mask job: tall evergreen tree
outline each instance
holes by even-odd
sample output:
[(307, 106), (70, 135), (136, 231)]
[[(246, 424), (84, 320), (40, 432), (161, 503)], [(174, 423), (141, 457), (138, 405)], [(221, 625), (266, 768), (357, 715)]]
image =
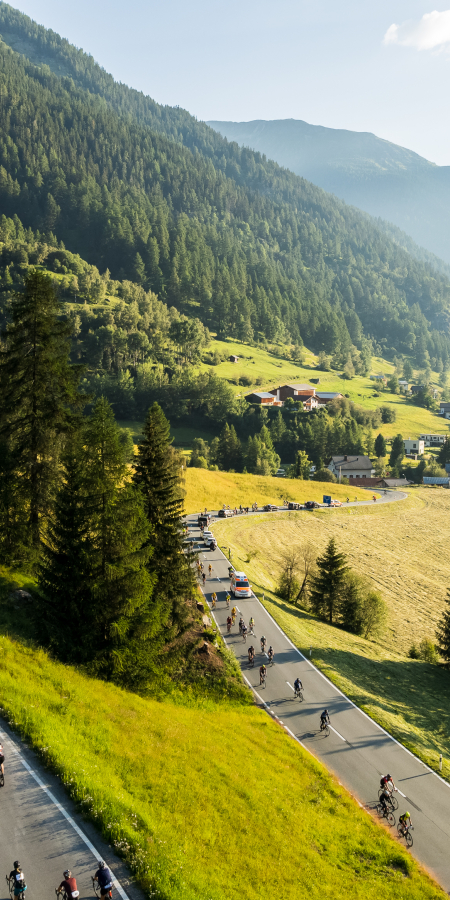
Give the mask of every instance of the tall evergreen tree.
[(403, 459), (405, 454), (404, 445), (403, 439), (401, 434), (398, 434), (392, 441), (391, 451), (389, 461), (390, 467), (396, 470), (398, 470)]
[(156, 402), (149, 410), (143, 431), (143, 438), (139, 445), (137, 460), (134, 467), (133, 481), (141, 490), (144, 500), (146, 515), (152, 530), (148, 541), (154, 551), (148, 566), (155, 579), (155, 595), (165, 603), (166, 622), (176, 619), (179, 624), (183, 617), (183, 599), (192, 592), (194, 581), (193, 572), (183, 552), (181, 517), (183, 513), (183, 501), (180, 483), (180, 464), (171, 447), (170, 426), (160, 406)]
[(78, 389), (80, 368), (69, 363), (69, 341), (72, 325), (61, 319), (61, 308), (51, 281), (36, 269), (26, 279), (24, 293), (14, 295), (11, 320), (5, 334), (6, 342), (0, 353), (0, 428), (2, 436), (8, 440), (15, 462), (15, 478), (20, 478), (28, 509), (28, 541), (35, 551), (39, 549), (44, 518), (48, 515), (56, 482), (60, 435), (70, 427), (73, 410), (81, 405), (83, 398)]
[(386, 443), (384, 436), (380, 432), (375, 440), (375, 451), (377, 458), (385, 457), (387, 452)]
[(323, 556), (317, 559), (317, 574), (312, 583), (310, 599), (311, 605), (315, 613), (331, 623), (337, 619), (346, 574), (348, 570), (347, 558), (344, 554), (337, 551), (335, 540), (331, 538)]
[(446, 661), (450, 663), (450, 590), (448, 590), (446, 600), (447, 605), (441, 620), (440, 620), (436, 634), (438, 641), (438, 647), (439, 651)]
[(0, 445), (0, 547), (2, 561), (12, 565), (19, 565), (27, 555), (24, 539), (26, 535), (28, 514), (24, 494), (22, 480), (17, 475), (15, 457), (7, 440), (1, 440)]
[(90, 526), (89, 505), (86, 488), (86, 461), (82, 440), (71, 440), (62, 457), (63, 477), (62, 485), (58, 493), (50, 523), (46, 534), (39, 574), (38, 620), (39, 628), (45, 641), (63, 661), (78, 663), (88, 662), (95, 658), (97, 638), (94, 607), (92, 603), (91, 592), (93, 573), (93, 546), (90, 539)]

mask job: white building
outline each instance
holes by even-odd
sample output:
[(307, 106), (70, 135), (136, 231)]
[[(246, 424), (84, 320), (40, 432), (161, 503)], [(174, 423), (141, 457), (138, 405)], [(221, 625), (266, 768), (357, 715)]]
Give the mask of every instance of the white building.
[(447, 435), (437, 434), (421, 434), (419, 438), (420, 441), (424, 441), (426, 447), (440, 447), (445, 441)]
[(359, 456), (346, 456), (333, 456), (326, 467), (338, 478), (345, 477), (350, 479), (355, 478), (371, 478), (376, 474), (369, 457), (363, 455)]
[(403, 441), (404, 445), (405, 453), (408, 455), (423, 455), (425, 447), (425, 443), (423, 439), (406, 439)]

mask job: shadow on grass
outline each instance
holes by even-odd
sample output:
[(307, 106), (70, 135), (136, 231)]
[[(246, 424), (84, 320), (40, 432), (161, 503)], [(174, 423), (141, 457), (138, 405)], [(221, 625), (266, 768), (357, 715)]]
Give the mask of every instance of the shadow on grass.
[[(448, 758), (450, 754), (450, 672), (441, 666), (401, 657), (394, 659), (373, 659), (367, 652), (371, 646), (370, 642), (360, 644), (360, 653), (324, 645), (328, 634), (331, 645), (335, 634), (348, 634), (339, 628), (322, 623), (314, 616), (303, 609), (298, 609), (272, 596), (267, 598), (271, 604), (303, 625), (314, 624), (323, 626), (324, 646), (313, 647), (313, 661), (353, 702), (381, 724), (405, 746), (435, 767), (440, 752)], [(309, 644), (302, 646), (299, 642), (298, 649), (309, 659)]]

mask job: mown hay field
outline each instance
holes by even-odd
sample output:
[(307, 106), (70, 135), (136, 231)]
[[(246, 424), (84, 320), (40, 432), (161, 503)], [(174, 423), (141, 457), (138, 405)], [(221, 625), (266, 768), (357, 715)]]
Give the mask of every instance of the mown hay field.
[(389, 619), (387, 638), (390, 647), (405, 654), (412, 644), (425, 636), (435, 639), (436, 626), (443, 612), (446, 591), (450, 584), (450, 555), (447, 548), (450, 535), (450, 490), (418, 488), (412, 491), (408, 500), (377, 506), (309, 512), (267, 514), (249, 518), (230, 520), (215, 527), (219, 543), (231, 549), (235, 563), (243, 566), (258, 587), (276, 590), (284, 548), (292, 548), (311, 541), (321, 555), (331, 536), (335, 537), (339, 549), (347, 554), (351, 565), (356, 571), (369, 577), (374, 587), (381, 592), (388, 605)]
[(309, 500), (323, 501), (323, 495), (329, 495), (344, 502), (348, 496), (352, 502), (355, 498), (366, 501), (372, 496), (365, 490), (343, 485), (282, 478), (257, 476), (249, 474), (241, 474), (193, 468), (187, 468), (185, 472), (185, 510), (189, 514), (202, 510), (206, 507), (210, 510), (218, 510), (225, 504), (233, 507), (250, 506), (256, 501), (260, 506), (269, 503), (280, 505), (285, 498), (298, 502)]

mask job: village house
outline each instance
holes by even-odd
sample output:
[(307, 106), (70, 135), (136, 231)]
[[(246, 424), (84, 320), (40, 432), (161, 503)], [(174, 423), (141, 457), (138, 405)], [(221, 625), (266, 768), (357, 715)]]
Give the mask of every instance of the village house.
[(229, 361), (233, 363), (237, 363), (239, 361), (239, 357), (235, 355), (230, 355), (229, 357)]
[(344, 394), (337, 392), (324, 392), (320, 391), (315, 393), (315, 397), (317, 398), (319, 406), (323, 406), (328, 404), (333, 400), (342, 398)]
[(355, 456), (345, 455), (340, 456), (332, 456), (330, 461), (328, 462), (327, 467), (331, 472), (339, 478), (344, 476), (350, 480), (354, 478), (362, 479), (375, 477), (375, 470), (369, 457), (364, 455)]
[(303, 400), (303, 398), (314, 397), (316, 389), (307, 384), (286, 384), (270, 391), (276, 398), (276, 399), (283, 402), (290, 397), (295, 400)]
[(419, 440), (424, 442), (425, 447), (440, 447), (445, 441), (447, 435), (437, 434), (422, 434), (419, 436)]
[(282, 403), (276, 399), (272, 393), (266, 392), (253, 392), (245, 396), (245, 400), (249, 403), (261, 405), (266, 406), (282, 406)]
[(423, 439), (404, 439), (403, 443), (404, 443), (405, 454), (410, 456), (413, 455), (423, 455), (425, 447), (425, 443)]
[(440, 409), (439, 414), (444, 417), (446, 418), (450, 418), (450, 403), (441, 401), (440, 404)]

